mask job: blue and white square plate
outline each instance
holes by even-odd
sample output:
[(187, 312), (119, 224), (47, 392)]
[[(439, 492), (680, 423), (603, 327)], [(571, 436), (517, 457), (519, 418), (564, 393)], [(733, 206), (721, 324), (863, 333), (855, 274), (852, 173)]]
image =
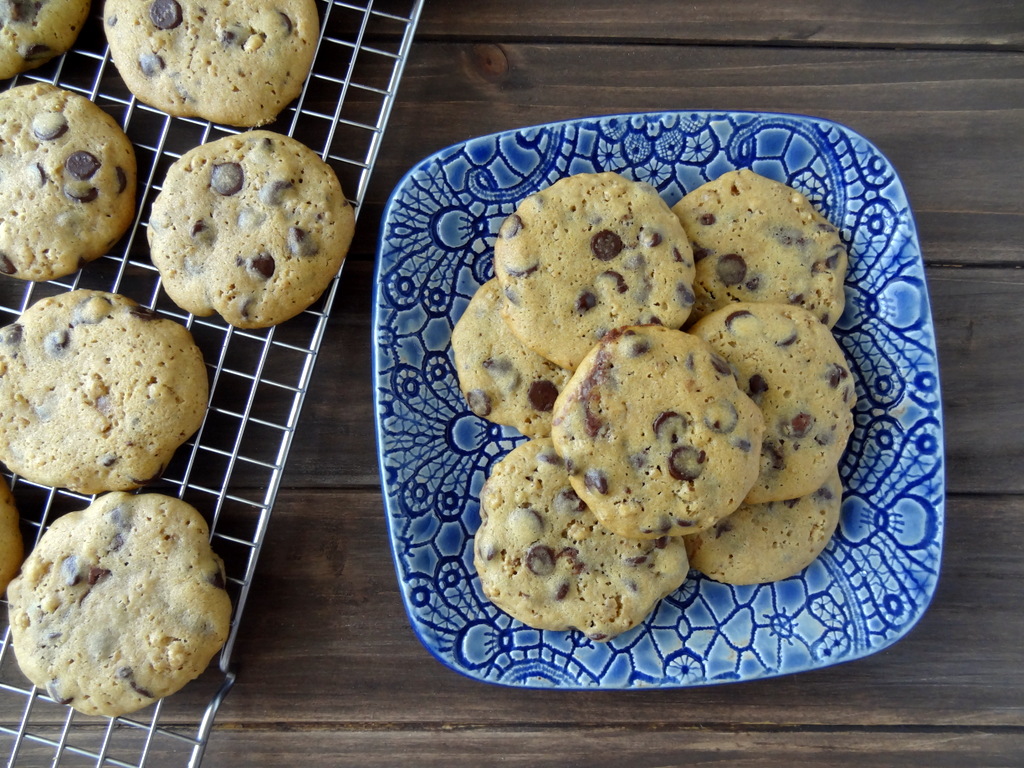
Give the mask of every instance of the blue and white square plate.
[[(763, 678), (824, 667), (875, 653), (903, 637), (927, 609), (938, 580), (944, 523), (944, 462), (938, 369), (930, 310), (916, 229), (902, 184), (886, 158), (866, 139), (831, 121), (792, 115), (730, 112), (665, 112), (573, 120), (474, 138), (425, 158), (399, 182), (384, 212), (376, 272), (374, 384), (380, 471), (395, 567), (406, 610), (418, 639), (445, 665), (480, 681), (520, 687), (575, 689), (673, 688)], [(479, 523), (478, 494), (493, 464), (525, 438), (515, 432), (473, 416), (460, 393), (450, 351), (450, 332), (477, 288), (493, 275), (492, 246), (499, 225), (524, 197), (573, 172), (615, 171), (655, 186), (669, 205), (709, 179), (745, 167), (802, 190), (839, 229), (850, 250), (846, 311), (834, 330), (858, 381), (855, 429), (840, 468), (846, 490), (839, 529), (822, 555), (802, 574), (778, 583), (746, 587), (725, 586), (694, 574), (639, 626), (607, 643), (592, 642), (577, 632), (536, 631), (507, 616), (484, 599), (473, 565), (473, 537)]]

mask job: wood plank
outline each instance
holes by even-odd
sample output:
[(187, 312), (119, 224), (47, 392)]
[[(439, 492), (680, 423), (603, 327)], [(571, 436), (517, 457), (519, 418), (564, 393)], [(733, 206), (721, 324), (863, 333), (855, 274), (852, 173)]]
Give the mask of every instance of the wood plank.
[(658, 692), (568, 692), (517, 690), (478, 683), (443, 667), (415, 639), (399, 599), (379, 497), (373, 493), (289, 491), (282, 495), (265, 545), (238, 648), (239, 679), (217, 719), (221, 726), (269, 724), (301, 728), (318, 723), (390, 729), (488, 724), (501, 727), (599, 723), (624, 728), (663, 728), (683, 726), (784, 725), (910, 727), (918, 725), (981, 728), (1024, 726), (1024, 669), (1019, 663), (1024, 617), (1016, 607), (1024, 565), (1018, 547), (994, 548), (991, 541), (1020, 541), (1024, 535), (1024, 498), (951, 496), (947, 514), (947, 547), (937, 595), (917, 627), (889, 649), (861, 660), (805, 674), (743, 684)]
[(764, 47), (545, 45), (509, 43), (483, 45), (421, 42), (414, 46), (371, 187), (357, 245), (360, 254), (374, 251), (380, 210), (398, 179), (427, 154), (473, 136), (524, 126), (591, 115), (654, 110), (761, 110), (808, 114), (835, 120), (866, 136), (887, 156), (900, 174), (917, 217), (926, 256), (931, 262), (948, 264), (1021, 262), (1016, 235), (1024, 226), (1024, 194), (1011, 159), (1021, 155), (1020, 125), (1024, 122), (1024, 54), (880, 50), (783, 50)]
[(724, 4), (710, 0), (699, 0), (682, 5), (668, 0), (644, 3), (642, 12), (623, 12), (622, 4), (609, 0), (590, 0), (573, 13), (565, 13), (564, 7), (541, 0), (520, 0), (513, 9), (498, 0), (449, 0), (444, 3), (426, 3), (419, 30), (420, 36), (531, 39), (555, 38), (563, 40), (594, 38), (661, 41), (718, 41), (734, 43), (773, 43), (783, 45), (842, 45), (1024, 46), (1024, 9), (1018, 4), (990, 0), (968, 4), (947, 0), (929, 3), (925, 14), (915, 4), (882, 4), (868, 0), (856, 0), (838, 5), (827, 0), (809, 0), (766, 4), (751, 0), (740, 0)]

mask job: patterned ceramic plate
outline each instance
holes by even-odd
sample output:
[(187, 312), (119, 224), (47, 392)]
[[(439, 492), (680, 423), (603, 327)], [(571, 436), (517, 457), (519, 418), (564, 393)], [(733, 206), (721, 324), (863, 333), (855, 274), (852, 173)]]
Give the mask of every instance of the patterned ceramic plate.
[[(377, 266), (374, 375), (379, 459), (394, 560), (406, 610), (419, 639), (444, 664), (475, 679), (512, 686), (572, 689), (676, 687), (755, 679), (818, 668), (879, 652), (905, 635), (925, 611), (937, 583), (944, 522), (944, 475), (939, 383), (932, 322), (918, 240), (904, 189), (893, 168), (872, 144), (843, 126), (820, 119), (777, 114), (682, 112), (612, 116), (544, 125), (473, 139), (428, 157), (401, 180), (385, 211)], [(497, 227), (525, 196), (571, 173), (613, 170), (655, 186), (670, 205), (702, 183), (735, 168), (748, 168), (802, 190), (839, 227), (851, 253), (846, 312), (834, 330), (855, 371), (858, 397), (854, 432), (840, 469), (846, 490), (839, 530), (825, 552), (803, 574), (775, 584), (733, 588), (693, 575), (639, 626), (607, 643), (590, 642), (579, 632), (535, 631), (508, 617), (484, 599), (473, 565), (473, 536), (479, 522), (478, 495), (491, 467), (524, 437), (473, 416), (460, 394), (450, 352), (450, 332), (476, 288), (492, 276), (492, 248)]]

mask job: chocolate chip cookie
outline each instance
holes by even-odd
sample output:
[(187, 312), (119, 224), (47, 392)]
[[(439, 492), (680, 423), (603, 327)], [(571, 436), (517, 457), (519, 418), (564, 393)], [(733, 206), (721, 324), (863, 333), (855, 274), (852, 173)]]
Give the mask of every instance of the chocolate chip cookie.
[(766, 426), (761, 451), (761, 470), (745, 501), (755, 503), (796, 498), (813, 492), (829, 476), (840, 459), (853, 428), (852, 409), (856, 402), (855, 385), (848, 362), (830, 330), (807, 310), (789, 305), (744, 302), (731, 304), (701, 319), (689, 331), (707, 341), (736, 371), (740, 385), (761, 409)]
[(842, 314), (845, 305), (844, 282), (848, 262), (847, 251), (835, 226), (819, 213), (805, 196), (791, 187), (745, 169), (726, 173), (688, 193), (672, 209), (679, 217), (691, 242), (696, 266), (694, 320), (732, 301), (788, 303), (806, 308), (831, 328)]
[(694, 266), (689, 242), (680, 223), (653, 187), (609, 172), (569, 176), (527, 197), (501, 225), (495, 244), (494, 269), (504, 295), (503, 314), (512, 331), (526, 346), (565, 369), (573, 370), (602, 335), (621, 326), (656, 323), (677, 329), (686, 321), (694, 301), (693, 286)]
[(703, 340), (684, 332), (653, 325), (614, 330), (605, 336), (584, 359), (557, 400), (553, 411), (552, 436), (556, 450), (565, 459), (571, 484), (602, 524), (620, 535), (641, 538), (690, 534), (709, 527), (739, 507), (757, 477), (764, 424), (758, 407), (739, 388), (729, 364)]
[(24, 545), (20, 528), (19, 517), (14, 498), (5, 479), (0, 476), (0, 595), (5, 590), (8, 584), (18, 571), (21, 565), (24, 554)]
[(123, 235), (133, 220), (135, 210), (136, 160), (132, 144), (115, 120), (88, 99), (48, 84), (39, 83), (13, 88), (0, 94), (0, 273), (37, 282), (57, 278), (71, 273), (107, 252)]
[(536, 439), (520, 445), (495, 465), (480, 494), (481, 524), (474, 541), (474, 561), (485, 596), (508, 614), (535, 628), (558, 630), (577, 629), (596, 641), (605, 641), (639, 624), (663, 597), (677, 589), (688, 575), (688, 563), (683, 539), (667, 537), (647, 540), (629, 539), (603, 528), (574, 491), (562, 460), (557, 456), (550, 439)]
[(569, 377), (569, 373), (524, 346), (506, 327), (501, 317), (501, 290), (496, 280), (492, 278), (477, 290), (452, 331), (452, 349), (460, 387), (471, 409), (476, 415), (496, 423), (515, 427), (529, 437), (550, 436), (551, 412), (556, 398)]
[(0, 0), (0, 79), (5, 79), (39, 66), (71, 48), (78, 36), (90, 10), (90, 2), (86, 0)]
[(197, 117), (224, 124), (247, 127), (269, 124), (300, 93), (311, 66), (320, 31), (315, 0), (281, 0), (208, 3), (203, 0), (105, 0), (104, 26), (113, 62), (128, 88), (142, 101), (174, 116)]
[(838, 470), (833, 470), (822, 486), (810, 494), (801, 498), (760, 504), (745, 504), (711, 528), (695, 535), (684, 538), (692, 566), (714, 580), (735, 585), (757, 584), (778, 581), (800, 573), (818, 557), (830, 540), (838, 524), (842, 500), (842, 489)]
[(227, 639), (232, 605), (226, 590), (224, 564), (210, 547), (208, 525), (193, 507), (181, 500), (158, 494), (110, 493), (98, 498), (86, 509), (65, 514), (50, 525), (9, 587), (9, 612), (13, 646), (18, 665), (29, 680), (55, 700), (86, 714), (118, 716), (132, 712), (176, 691), (201, 674)]
[(242, 328), (261, 328), (281, 323), (309, 307), (323, 293), (342, 265), (354, 232), (354, 213), (332, 168), (299, 140), (260, 129), (220, 139), (192, 149), (172, 165), (152, 207), (148, 235), (153, 263), (159, 269), (167, 295), (180, 307), (201, 317), (218, 312), (229, 324)]
[(36, 483), (67, 488), (86, 494), (138, 488), (159, 476), (176, 449), (199, 428), (205, 414), (208, 396), (208, 379), (202, 355), (187, 329), (118, 294), (78, 289), (41, 300), (29, 307), (17, 322), (0, 329), (0, 458), (12, 471)]

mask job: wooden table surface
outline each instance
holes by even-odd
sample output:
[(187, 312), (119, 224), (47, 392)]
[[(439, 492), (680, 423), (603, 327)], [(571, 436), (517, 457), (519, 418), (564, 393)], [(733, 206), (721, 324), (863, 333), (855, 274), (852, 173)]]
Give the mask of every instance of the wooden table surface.
[[(1024, 612), (1020, 607), (1024, 562), (1024, 357), (1019, 343), (1024, 330), (1024, 3), (986, 1), (850, 2), (669, 2), (438, 0), (426, 4), (381, 152), (260, 560), (236, 649), (238, 681), (219, 711), (203, 765), (224, 768), (267, 766), (691, 765), (1024, 766)], [(403, 611), (390, 554), (375, 451), (371, 378), (371, 315), (374, 248), (384, 202), (401, 175), (422, 157), (475, 135), (556, 120), (622, 112), (677, 109), (758, 110), (800, 113), (836, 120), (867, 137), (890, 159), (904, 182), (918, 224), (937, 334), (944, 408), (948, 488), (944, 555), (938, 589), (929, 610), (907, 637), (873, 656), (822, 670), (768, 680), (679, 690), (624, 692), (565, 692), (506, 689), (473, 681), (441, 666), (417, 640)], [(178, 693), (182, 705), (202, 704), (202, 686)]]

